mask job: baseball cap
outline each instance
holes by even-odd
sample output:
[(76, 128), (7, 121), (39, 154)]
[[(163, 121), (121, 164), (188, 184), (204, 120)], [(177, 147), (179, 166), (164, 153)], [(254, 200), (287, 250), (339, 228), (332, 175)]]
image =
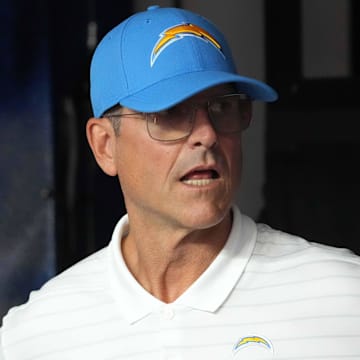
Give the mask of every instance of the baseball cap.
[(238, 91), (247, 94), (252, 100), (273, 101), (277, 99), (277, 92), (266, 84), (253, 78), (243, 76), (237, 73), (230, 49), (222, 33), (210, 21), (195, 13), (179, 8), (164, 8), (157, 6), (151, 6), (145, 11), (134, 14), (108, 32), (96, 47), (92, 58), (90, 70), (90, 95), (94, 116), (99, 117), (107, 110), (118, 104), (142, 112), (154, 112), (166, 109), (210, 87), (225, 83), (235, 83)]

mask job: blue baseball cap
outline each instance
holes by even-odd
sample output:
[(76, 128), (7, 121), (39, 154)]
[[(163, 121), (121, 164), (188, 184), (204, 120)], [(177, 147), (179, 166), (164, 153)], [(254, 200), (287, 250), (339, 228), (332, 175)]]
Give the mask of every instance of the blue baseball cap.
[(109, 109), (118, 104), (142, 112), (154, 112), (166, 109), (210, 87), (225, 83), (235, 83), (238, 91), (247, 94), (252, 100), (273, 101), (277, 99), (277, 92), (266, 84), (256, 79), (243, 76), (237, 73), (230, 49), (223, 35), (210, 21), (195, 13), (179, 8), (163, 8), (156, 6), (151, 6), (146, 11), (134, 14), (107, 33), (96, 48), (91, 62), (90, 73), (90, 94), (94, 117), (100, 117)]

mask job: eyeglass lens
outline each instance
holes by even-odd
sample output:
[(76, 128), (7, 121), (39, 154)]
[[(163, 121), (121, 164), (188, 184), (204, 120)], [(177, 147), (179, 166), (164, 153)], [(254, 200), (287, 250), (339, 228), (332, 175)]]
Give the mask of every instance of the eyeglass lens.
[[(183, 103), (164, 111), (148, 114), (147, 123), (149, 133), (152, 138), (164, 141), (170, 141), (179, 140), (190, 135), (193, 127), (196, 116), (196, 111), (200, 106), (189, 103)], [(205, 105), (207, 108), (209, 118), (215, 130), (220, 133), (226, 134), (240, 132), (248, 127), (250, 120), (250, 101), (243, 98), (242, 94), (232, 94), (215, 98), (209, 101)]]

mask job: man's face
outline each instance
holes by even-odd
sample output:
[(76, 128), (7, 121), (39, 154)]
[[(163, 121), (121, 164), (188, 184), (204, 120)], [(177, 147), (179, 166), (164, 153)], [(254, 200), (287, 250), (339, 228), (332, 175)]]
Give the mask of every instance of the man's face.
[[(116, 167), (122, 188), (129, 217), (139, 220), (144, 224), (166, 226), (176, 230), (192, 231), (209, 228), (221, 222), (228, 213), (240, 181), (242, 160), (241, 145), (241, 133), (223, 135), (216, 133), (211, 124), (206, 109), (201, 108), (196, 111), (196, 117), (192, 133), (185, 139), (173, 142), (163, 142), (152, 139), (148, 134), (145, 120), (137, 117), (121, 117), (120, 135), (116, 139), (114, 150)], [(202, 103), (208, 99), (233, 92), (233, 88), (228, 85), (222, 85), (203, 91), (185, 102)], [(124, 109), (123, 113), (131, 113), (131, 109)]]

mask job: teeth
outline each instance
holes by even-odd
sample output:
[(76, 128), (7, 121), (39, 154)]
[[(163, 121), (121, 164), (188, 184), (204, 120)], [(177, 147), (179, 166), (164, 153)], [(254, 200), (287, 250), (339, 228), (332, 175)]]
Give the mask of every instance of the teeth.
[(187, 184), (195, 186), (204, 186), (209, 184), (214, 180), (212, 179), (186, 179), (188, 180), (183, 180), (184, 183)]

